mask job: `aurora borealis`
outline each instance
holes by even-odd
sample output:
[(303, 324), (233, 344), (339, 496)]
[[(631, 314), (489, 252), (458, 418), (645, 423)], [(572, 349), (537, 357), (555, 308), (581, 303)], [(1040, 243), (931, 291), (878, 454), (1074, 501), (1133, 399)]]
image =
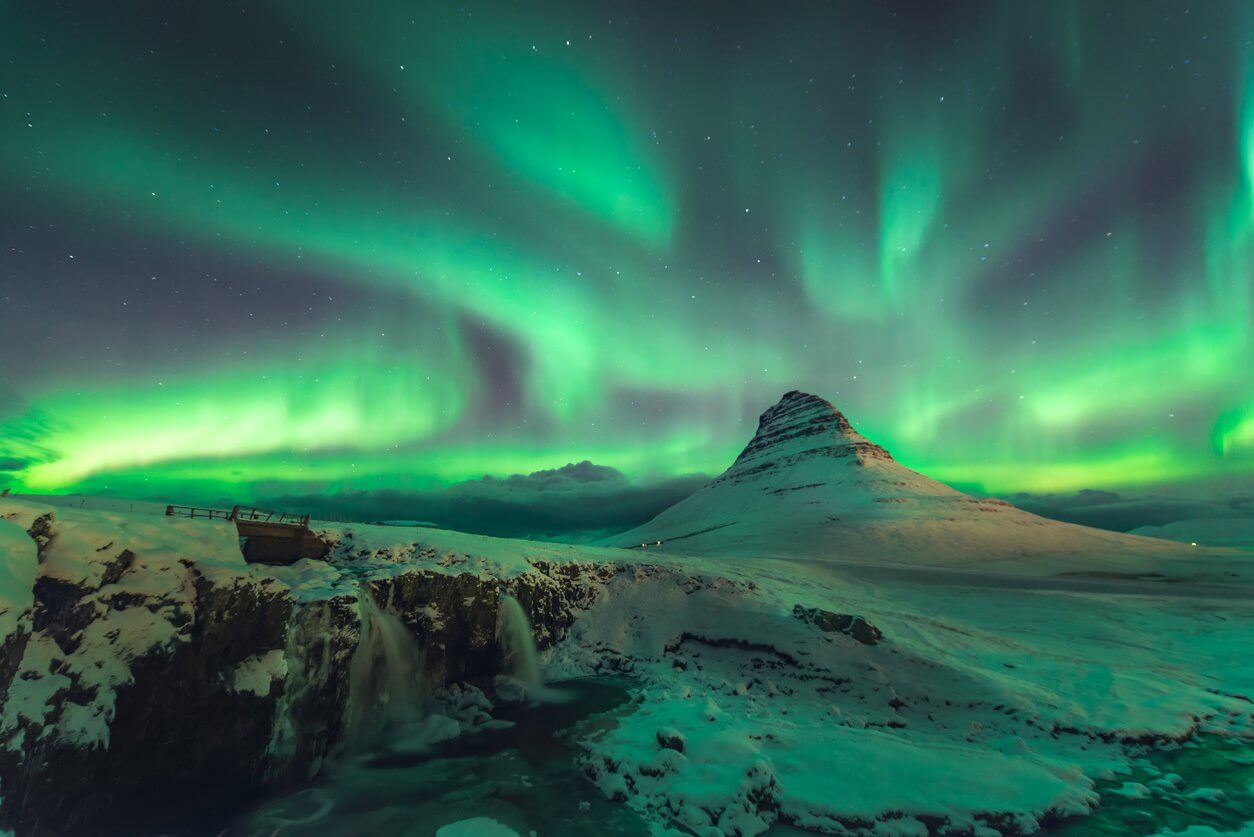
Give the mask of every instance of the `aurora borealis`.
[(963, 487), (995, 492), (1131, 487), (1254, 476), (1254, 14), (1247, 4), (1129, 2), (672, 5), (277, 2), (248, 4), (9, 2), (0, 12), (5, 61), (0, 86), (0, 485), (24, 491), (105, 491), (138, 497), (300, 494), (435, 488), (488, 474), (503, 477), (589, 460), (643, 482), (722, 470), (750, 436), (758, 413), (790, 388), (820, 392), (907, 465)]

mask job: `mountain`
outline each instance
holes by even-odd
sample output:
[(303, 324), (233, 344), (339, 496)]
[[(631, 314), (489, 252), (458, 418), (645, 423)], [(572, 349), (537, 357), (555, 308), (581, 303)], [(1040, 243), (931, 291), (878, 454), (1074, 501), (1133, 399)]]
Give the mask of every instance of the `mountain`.
[(863, 437), (831, 403), (815, 395), (792, 390), (761, 415), (756, 434), (728, 469), (700, 490), (638, 527), (608, 540), (606, 544), (696, 555), (779, 557), (955, 566), (1008, 562), (1015, 569), (1024, 569), (1033, 557), (1075, 558), (1107, 565), (1102, 559), (1154, 555), (1181, 555), (1180, 545), (1043, 519), (1000, 500), (972, 497), (901, 465), (882, 447)]
[[(493, 538), (440, 529), (314, 522), (327, 555), (282, 567), (248, 563), (230, 521), (165, 517), (162, 505), (77, 496), (55, 507), (41, 498), (0, 496), (0, 833), (197, 833), (206, 827), (242, 834), (391, 833), (422, 821), (430, 831), (488, 813), (517, 833), (627, 832), (760, 835), (779, 823), (824, 833), (1036, 833), (1135, 787), (1149, 788), (1164, 811), (1216, 805), (1213, 787), (1241, 794), (1248, 781), (1214, 767), (1254, 737), (1254, 564), (1249, 553), (1203, 549), (1050, 522), (997, 502), (973, 499), (899, 465), (821, 398), (791, 392), (763, 415), (758, 434), (727, 473), (637, 531), (633, 550)], [(574, 724), (558, 757), (531, 763), (518, 740), (553, 741), (549, 717), (568, 725), (594, 709), (581, 689), (610, 674), (624, 702), (613, 724)], [(520, 707), (517, 655), (531, 656), (527, 625), (551, 684), (533, 692), (551, 707)], [(1182, 764), (1169, 750), (1190, 737), (1189, 747), (1218, 748), (1207, 758)], [(450, 772), (438, 746), (465, 747), (467, 769)]]

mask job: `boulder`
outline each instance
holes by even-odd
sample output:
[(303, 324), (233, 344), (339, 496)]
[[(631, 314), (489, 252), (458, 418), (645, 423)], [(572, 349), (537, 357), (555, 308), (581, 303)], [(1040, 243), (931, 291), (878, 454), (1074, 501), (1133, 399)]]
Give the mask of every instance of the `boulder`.
[(883, 638), (881, 631), (861, 616), (835, 613), (817, 608), (807, 608), (797, 605), (792, 609), (793, 616), (828, 633), (842, 633), (865, 645), (873, 646), (879, 643)]

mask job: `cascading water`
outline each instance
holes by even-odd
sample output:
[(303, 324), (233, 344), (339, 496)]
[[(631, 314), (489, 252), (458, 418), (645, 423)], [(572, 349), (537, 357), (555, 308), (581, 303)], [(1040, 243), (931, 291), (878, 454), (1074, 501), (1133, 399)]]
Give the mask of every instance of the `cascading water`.
[(534, 698), (539, 696), (543, 689), (544, 682), (534, 638), (528, 618), (520, 603), (514, 597), (503, 593), (500, 598), (497, 628), (497, 638), (504, 652), (506, 669), (511, 676), (525, 687), (529, 695)]
[(424, 693), (422, 687), (423, 657), (414, 637), (397, 616), (381, 609), (370, 594), (363, 588), (359, 598), (361, 621), (361, 638), (351, 663), (349, 675), (350, 685), (346, 733), (349, 744), (365, 741), (389, 729), (418, 720), (421, 716)]
[[(332, 620), (331, 610), (327, 601), (296, 608), (289, 621), (284, 652), (287, 668), (283, 691), (276, 705), (274, 725), (268, 751), (273, 759), (272, 775), (280, 775), (292, 761), (300, 757), (306, 744), (304, 716), (311, 711), (311, 696), (331, 677), (331, 648), (330, 635)], [(317, 773), (321, 765), (321, 755), (309, 759), (308, 769), (310, 777)], [(311, 742), (315, 749), (323, 742)]]

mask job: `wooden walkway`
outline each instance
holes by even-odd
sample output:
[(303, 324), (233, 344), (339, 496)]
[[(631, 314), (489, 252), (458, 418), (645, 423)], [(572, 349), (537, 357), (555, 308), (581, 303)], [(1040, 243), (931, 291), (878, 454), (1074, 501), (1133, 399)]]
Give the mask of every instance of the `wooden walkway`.
[(166, 516), (199, 519), (233, 521), (240, 537), (244, 539), (243, 552), (246, 560), (253, 563), (290, 564), (302, 558), (324, 558), (328, 547), (309, 527), (311, 515), (297, 515), (236, 504), (230, 511), (218, 509), (171, 505), (166, 506)]

